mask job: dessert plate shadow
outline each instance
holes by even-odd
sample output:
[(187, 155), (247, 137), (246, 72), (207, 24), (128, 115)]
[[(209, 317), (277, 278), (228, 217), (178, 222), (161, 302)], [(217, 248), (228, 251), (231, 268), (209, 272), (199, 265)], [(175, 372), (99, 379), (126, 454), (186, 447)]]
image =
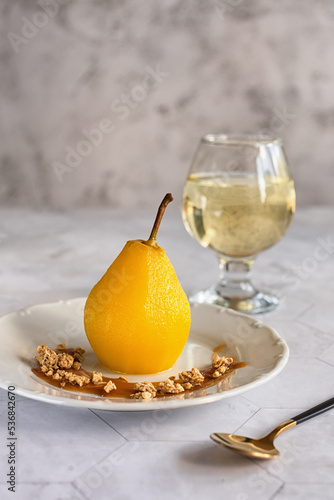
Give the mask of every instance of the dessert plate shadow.
[(109, 371), (100, 365), (87, 340), (83, 326), (84, 297), (70, 300), (32, 306), (22, 310), (8, 314), (0, 318), (0, 340), (1, 344), (0, 363), (0, 387), (7, 390), (10, 385), (14, 386), (17, 394), (40, 401), (67, 406), (119, 411), (134, 411), (168, 409), (209, 403), (243, 393), (269, 381), (279, 373), (287, 363), (289, 352), (287, 345), (275, 330), (254, 318), (226, 309), (211, 305), (198, 304), (191, 307), (192, 321), (189, 338), (182, 354), (174, 366), (169, 370), (162, 373), (151, 375), (127, 376), (132, 381), (161, 381), (180, 372), (195, 367), (201, 369), (211, 366), (211, 357), (214, 350), (219, 344), (224, 344), (221, 354), (234, 357), (239, 361), (247, 362), (247, 366), (237, 369), (212, 386), (184, 394), (168, 396), (148, 401), (96, 396), (89, 394), (72, 392), (51, 386), (34, 375), (31, 370), (35, 363), (36, 347), (43, 343), (54, 349), (57, 344), (64, 342), (70, 347), (80, 346), (86, 350), (83, 361), (83, 366), (90, 371), (97, 370), (110, 377), (120, 375)]

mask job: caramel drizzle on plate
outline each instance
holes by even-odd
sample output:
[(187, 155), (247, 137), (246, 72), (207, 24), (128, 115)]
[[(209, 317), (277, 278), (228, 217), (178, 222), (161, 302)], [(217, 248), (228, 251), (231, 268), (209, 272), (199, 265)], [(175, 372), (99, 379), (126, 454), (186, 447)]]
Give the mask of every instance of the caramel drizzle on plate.
[[(136, 382), (128, 382), (124, 379), (115, 377), (111, 378), (104, 376), (102, 378), (102, 382), (97, 385), (90, 382), (82, 386), (72, 384), (67, 381), (65, 387), (61, 387), (61, 381), (55, 380), (48, 376), (42, 371), (40, 366), (32, 367), (32, 372), (40, 379), (48, 384), (63, 390), (79, 393), (91, 394), (105, 398), (123, 398), (130, 399), (130, 395), (134, 393), (134, 389)], [(226, 372), (219, 378), (212, 378), (212, 375), (216, 369), (212, 366), (198, 371), (203, 375), (204, 380), (190, 389), (187, 389), (180, 394), (169, 394), (157, 392), (155, 399), (181, 397), (185, 394), (190, 393), (216, 385), (218, 383), (237, 369), (246, 366), (248, 363), (234, 361), (228, 368)], [(81, 367), (79, 370), (68, 369), (64, 369), (64, 371), (72, 372), (80, 376), (85, 376), (91, 379), (93, 374)], [(117, 388), (108, 393), (104, 392), (104, 386), (110, 381), (114, 382)], [(68, 348), (60, 351), (73, 355), (74, 349)], [(224, 345), (220, 345), (213, 351), (216, 355)], [(159, 382), (151, 382), (157, 389)], [(176, 379), (174, 383), (182, 383), (181, 379)]]

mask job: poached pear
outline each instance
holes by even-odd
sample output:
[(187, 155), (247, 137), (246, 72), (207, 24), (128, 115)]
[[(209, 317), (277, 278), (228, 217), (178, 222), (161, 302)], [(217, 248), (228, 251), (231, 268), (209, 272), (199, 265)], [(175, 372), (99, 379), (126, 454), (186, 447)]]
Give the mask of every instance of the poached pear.
[(166, 207), (174, 198), (168, 192), (160, 205), (149, 239), (128, 241), (121, 252), (89, 294), (84, 311), (84, 322), (86, 334), (90, 344), (100, 362), (111, 370), (131, 374), (148, 374), (167, 370), (174, 364), (184, 348), (189, 332), (191, 319), (189, 302), (179, 282), (174, 269), (164, 250), (157, 243), (156, 238), (158, 229)]

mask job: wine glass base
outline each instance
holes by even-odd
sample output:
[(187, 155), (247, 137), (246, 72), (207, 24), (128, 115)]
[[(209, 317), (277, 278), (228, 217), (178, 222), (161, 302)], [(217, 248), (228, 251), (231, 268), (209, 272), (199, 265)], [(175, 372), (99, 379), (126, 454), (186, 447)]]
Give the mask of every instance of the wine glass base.
[(276, 309), (279, 304), (279, 299), (273, 294), (257, 291), (250, 297), (228, 297), (218, 293), (214, 286), (204, 290), (198, 291), (193, 293), (188, 297), (191, 304), (198, 303), (202, 303), (211, 304), (233, 309), (246, 314), (256, 314), (265, 313)]

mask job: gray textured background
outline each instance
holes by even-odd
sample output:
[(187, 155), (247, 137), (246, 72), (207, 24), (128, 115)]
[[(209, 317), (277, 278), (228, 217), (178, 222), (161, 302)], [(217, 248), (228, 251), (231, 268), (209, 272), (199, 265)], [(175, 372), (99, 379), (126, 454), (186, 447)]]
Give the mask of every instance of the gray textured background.
[[(1, 88), (0, 121), (1, 205), (64, 208), (74, 206), (106, 205), (119, 206), (153, 206), (168, 189), (179, 198), (191, 159), (200, 136), (208, 132), (270, 132), (283, 137), (297, 188), (298, 204), (332, 204), (334, 172), (333, 162), (334, 88), (334, 3), (330, 0), (281, 1), (255, 0), (192, 0), (128, 1), (44, 0), (51, 3), (47, 14), (35, 0), (1, 0), (0, 84)], [(94, 129), (106, 118), (113, 121), (113, 131), (101, 134), (96, 140), (101, 143), (76, 158), (77, 167), (65, 161), (68, 148), (76, 149), (85, 136), (81, 131)], [(147, 92), (142, 84), (155, 83), (147, 75), (157, 68), (164, 73)]]

